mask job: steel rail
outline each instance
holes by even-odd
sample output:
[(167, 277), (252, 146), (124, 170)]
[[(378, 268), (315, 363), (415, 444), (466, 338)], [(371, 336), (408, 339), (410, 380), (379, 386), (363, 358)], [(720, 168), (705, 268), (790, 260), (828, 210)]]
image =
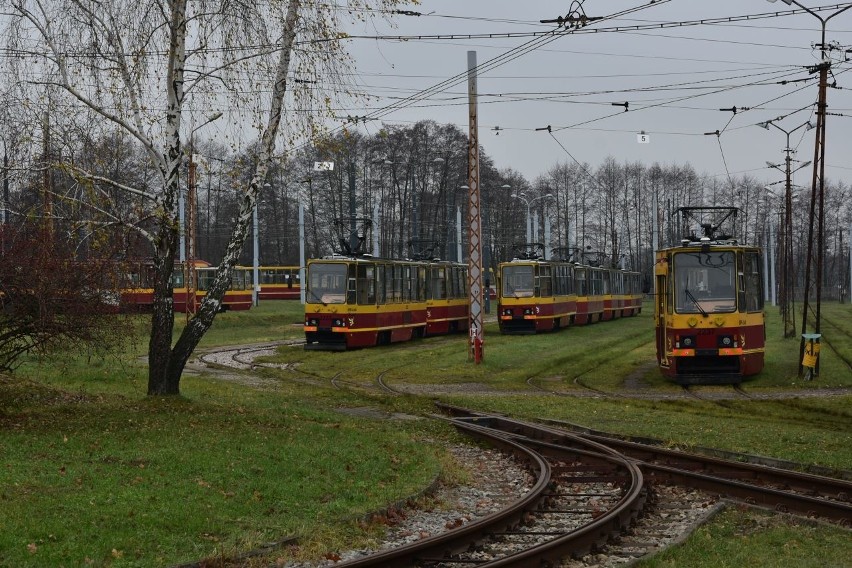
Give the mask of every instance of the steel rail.
[(499, 512), (484, 517), (461, 527), (397, 548), (378, 552), (362, 558), (336, 564), (340, 568), (365, 568), (372, 567), (395, 568), (409, 568), (417, 564), (422, 558), (435, 557), (443, 557), (465, 551), (472, 543), (485, 539), (492, 533), (513, 527), (520, 521), (526, 512), (534, 510), (545, 497), (551, 483), (551, 469), (549, 464), (535, 452), (500, 435), (470, 426), (470, 431), (479, 430), (477, 437), (487, 439), (491, 444), (515, 455), (527, 462), (531, 469), (535, 471), (537, 480), (529, 492)]
[[(572, 449), (571, 454), (582, 459), (586, 462), (592, 462), (612, 470), (622, 470), (626, 473), (620, 476), (625, 482), (624, 494), (615, 505), (589, 523), (521, 551), (496, 560), (478, 565), (489, 568), (506, 567), (520, 567), (539, 568), (543, 565), (557, 565), (560, 560), (569, 556), (577, 558), (603, 546), (612, 536), (625, 530), (637, 517), (645, 503), (644, 477), (636, 463), (593, 441), (587, 441), (586, 445), (596, 450)], [(488, 433), (490, 429), (471, 424), (463, 419), (450, 420), (457, 428), (471, 435), (481, 436)], [(513, 441), (518, 437), (513, 434), (508, 434), (508, 440)]]
[[(848, 502), (852, 493), (852, 482), (844, 480), (738, 462), (588, 434), (575, 434), (523, 421), (469, 411), (467, 418), (457, 418), (513, 434), (515, 441), (531, 446), (533, 442), (546, 442), (576, 449), (584, 444), (577, 440), (590, 440), (629, 456), (651, 477), (670, 481), (785, 512), (793, 512), (808, 516), (819, 516), (846, 524), (852, 523), (852, 505)], [(799, 493), (759, 485), (758, 482), (795, 488)], [(464, 414), (464, 409), (457, 407), (442, 407), (453, 414)], [(824, 498), (814, 497), (814, 493), (822, 494)]]

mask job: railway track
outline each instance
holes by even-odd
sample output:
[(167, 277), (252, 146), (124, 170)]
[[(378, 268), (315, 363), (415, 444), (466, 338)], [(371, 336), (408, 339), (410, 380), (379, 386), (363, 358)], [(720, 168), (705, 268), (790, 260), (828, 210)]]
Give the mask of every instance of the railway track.
[(852, 482), (845, 480), (700, 455), (662, 447), (589, 434), (575, 434), (554, 428), (439, 404), (439, 408), (448, 414), (499, 430), (513, 433), (514, 439), (522, 438), (534, 442), (524, 442), (534, 446), (541, 443), (571, 446), (577, 438), (593, 441), (638, 462), (648, 479), (691, 487), (755, 505), (806, 516), (816, 516), (844, 525), (852, 524)]
[(228, 348), (204, 353), (197, 358), (206, 365), (217, 366), (215, 365), (244, 370), (252, 370), (263, 367), (279, 369), (293, 369), (292, 364), (283, 364), (257, 363), (256, 359), (261, 356), (274, 354), (277, 348), (282, 345), (301, 345), (305, 341), (296, 340), (285, 342), (277, 342), (266, 344)]
[(636, 465), (592, 441), (586, 441), (583, 448), (575, 448), (544, 458), (541, 453), (513, 440), (504, 433), (455, 419), (454, 425), (461, 431), (512, 453), (527, 464), (535, 479), (527, 493), (503, 510), (452, 530), (394, 549), (338, 564), (345, 568), (388, 567), (434, 567), (449, 568), (459, 566), (531, 566), (554, 565), (563, 557), (587, 554), (607, 541), (611, 534), (621, 532), (637, 518), (646, 499), (643, 476)]
[(719, 509), (723, 498), (784, 512), (825, 519), (846, 526), (852, 523), (852, 481), (848, 481), (699, 455), (587, 433), (573, 433), (560, 429), (438, 403), (438, 407), (459, 431), (511, 453), (528, 466), (532, 479), (526, 493), (501, 511), (413, 543), (335, 564), (342, 568), (365, 568), (380, 567), (454, 568), (464, 566), (591, 566), (621, 564), (655, 551), (683, 537), (683, 533)]

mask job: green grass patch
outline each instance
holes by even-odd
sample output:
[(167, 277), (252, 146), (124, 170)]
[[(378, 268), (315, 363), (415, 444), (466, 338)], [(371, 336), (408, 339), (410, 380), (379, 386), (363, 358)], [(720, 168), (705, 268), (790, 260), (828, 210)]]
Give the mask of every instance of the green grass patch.
[(307, 536), (340, 526), (424, 489), (440, 471), (440, 448), (422, 443), (423, 429), (418, 425), (346, 416), (296, 390), (274, 397), (235, 385), (186, 379), (184, 397), (169, 399), (67, 392), (31, 383), (4, 381), (0, 388), (0, 450), (4, 457), (0, 495), (0, 566), (108, 565), (121, 566), (167, 565), (208, 557), (230, 555), (288, 535)]
[(850, 566), (850, 535), (847, 529), (818, 525), (794, 518), (770, 514), (757, 510), (733, 507), (724, 511), (711, 522), (699, 528), (683, 545), (671, 548), (650, 559), (639, 562), (637, 566), (644, 568), (688, 567), (695, 568), (740, 568), (745, 566), (764, 568), (790, 567), (803, 568), (841, 568)]

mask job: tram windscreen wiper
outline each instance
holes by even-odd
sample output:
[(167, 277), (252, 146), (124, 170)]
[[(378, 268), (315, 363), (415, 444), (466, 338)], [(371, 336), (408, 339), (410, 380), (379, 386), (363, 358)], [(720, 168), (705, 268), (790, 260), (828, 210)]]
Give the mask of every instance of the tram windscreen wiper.
[(690, 299), (696, 306), (703, 317), (707, 317), (708, 313), (703, 309), (699, 302), (687, 287), (684, 291), (688, 299)]
[(312, 297), (318, 301), (324, 306), (327, 306), (327, 302), (323, 301), (321, 297), (317, 296), (315, 292), (312, 289), (308, 288), (307, 292)]

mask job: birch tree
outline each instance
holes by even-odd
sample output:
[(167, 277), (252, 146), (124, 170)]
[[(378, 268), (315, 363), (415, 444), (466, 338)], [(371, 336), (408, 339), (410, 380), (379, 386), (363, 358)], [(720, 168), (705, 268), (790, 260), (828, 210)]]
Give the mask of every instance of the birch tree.
[[(8, 45), (18, 53), (16, 76), (33, 87), (32, 105), (40, 104), (46, 89), (57, 91), (65, 117), (118, 128), (134, 139), (150, 161), (152, 177), (143, 187), (122, 183), (68, 161), (61, 166), (83, 183), (118, 191), (145, 204), (134, 221), (101, 211), (106, 220), (101, 227), (129, 225), (147, 239), (156, 274), (148, 354), (148, 395), (178, 395), (182, 371), (197, 344), (211, 326), (249, 230), (253, 210), (275, 154), (277, 139), (285, 139), (285, 151), (316, 127), (317, 114), (300, 110), (326, 108), (346, 92), (348, 81), (341, 72), (351, 70), (339, 17), (347, 13), (362, 21), (398, 4), (401, 0), (351, 0), (345, 3), (280, 0), (258, 3), (206, 0), (155, 0), (147, 3), (130, 0), (1, 0), (8, 15)], [(174, 311), (171, 280), (179, 241), (178, 205), (182, 170), (193, 131), (217, 117), (223, 112), (235, 145), (241, 136), (259, 139), (257, 161), (249, 183), (238, 189), (242, 199), (228, 245), (206, 297), (173, 346), (172, 341)]]

